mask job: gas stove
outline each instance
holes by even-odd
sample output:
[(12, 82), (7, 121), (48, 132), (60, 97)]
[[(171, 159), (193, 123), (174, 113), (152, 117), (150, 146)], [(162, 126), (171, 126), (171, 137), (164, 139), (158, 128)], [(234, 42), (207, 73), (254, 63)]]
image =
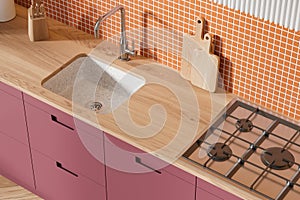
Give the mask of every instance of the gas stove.
[(255, 105), (241, 100), (234, 100), (226, 107), (211, 125), (197, 141), (187, 150), (183, 156), (189, 160), (219, 175), (227, 178), (267, 198), (276, 200), (287, 199), (295, 200), (300, 198), (300, 126)]

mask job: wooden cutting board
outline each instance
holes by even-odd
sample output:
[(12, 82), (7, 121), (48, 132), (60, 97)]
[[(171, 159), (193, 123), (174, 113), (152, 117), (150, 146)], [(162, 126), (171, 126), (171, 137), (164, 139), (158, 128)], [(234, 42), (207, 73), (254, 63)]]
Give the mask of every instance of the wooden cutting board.
[(180, 73), (182, 77), (186, 79), (191, 81), (193, 85), (204, 89), (211, 92), (215, 92), (217, 87), (218, 73), (219, 65), (220, 61), (219, 57), (213, 54), (212, 51), (214, 48), (212, 42), (212, 36), (208, 33), (204, 34), (204, 30), (205, 22), (204, 18), (198, 18), (196, 21), (196, 31), (195, 35), (185, 34), (183, 38), (182, 63), (181, 71)]

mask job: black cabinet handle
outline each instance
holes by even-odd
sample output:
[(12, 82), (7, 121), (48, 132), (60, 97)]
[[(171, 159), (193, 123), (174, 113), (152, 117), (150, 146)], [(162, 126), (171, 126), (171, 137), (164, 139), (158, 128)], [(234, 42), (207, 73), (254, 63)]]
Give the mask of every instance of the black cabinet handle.
[(61, 169), (71, 174), (76, 177), (77, 177), (79, 176), (75, 173), (63, 167), (61, 163), (57, 162), (56, 161), (56, 166)]
[(163, 173), (162, 172), (153, 168), (142, 162), (141, 158), (137, 157), (135, 157), (135, 159), (136, 163), (137, 163), (155, 172), (159, 174)]
[(75, 130), (73, 128), (59, 121), (56, 116), (52, 115), (51, 116), (52, 121), (53, 121), (71, 130)]

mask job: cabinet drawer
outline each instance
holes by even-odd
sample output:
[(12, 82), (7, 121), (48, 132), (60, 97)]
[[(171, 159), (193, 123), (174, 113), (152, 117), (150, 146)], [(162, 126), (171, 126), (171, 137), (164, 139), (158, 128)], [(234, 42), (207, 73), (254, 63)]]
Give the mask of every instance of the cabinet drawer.
[(45, 199), (50, 200), (60, 200), (58, 199), (67, 200), (81, 200), (85, 199), (92, 200), (105, 200), (106, 196), (105, 187), (97, 184), (88, 178), (83, 176), (83, 175), (75, 172), (72, 168), (57, 161), (52, 159), (48, 158), (36, 151), (32, 151), (33, 159), (33, 163), (36, 180), (36, 190), (38, 195)]
[(81, 173), (89, 177), (98, 183), (104, 185), (105, 183), (105, 172), (103, 162), (104, 158), (103, 147), (103, 133), (99, 130), (92, 134), (86, 132), (78, 129), (76, 131), (74, 124), (70, 123), (73, 121), (73, 117), (52, 108), (52, 113), (46, 112), (30, 104), (26, 103), (25, 104), (29, 135), (29, 138), (32, 149), (36, 150), (48, 156), (53, 159), (66, 165), (71, 166), (76, 173)]
[[(196, 200), (223, 200), (223, 199), (210, 193), (205, 190), (198, 188), (197, 187), (196, 196)], [(225, 200), (227, 200), (226, 198)]]
[(195, 200), (195, 185), (185, 181), (182, 179), (172, 175), (163, 170), (159, 171), (162, 173), (148, 172), (150, 173), (129, 173), (116, 170), (108, 167), (107, 170), (107, 194), (110, 200), (118, 200), (122, 199), (127, 200), (154, 200), (158, 199), (165, 200)]
[(106, 166), (122, 171), (134, 173), (145, 172), (151, 172), (168, 166), (168, 164), (152, 155), (144, 152), (143, 151), (128, 144), (108, 134), (104, 134), (105, 156)]
[(142, 172), (145, 173), (154, 171), (159, 172), (163, 169), (166, 172), (173, 175), (178, 177), (194, 185), (196, 181), (194, 176), (180, 169), (165, 162), (160, 159), (137, 148), (110, 135), (105, 133), (104, 136), (106, 165), (114, 169), (125, 172), (138, 173)]
[(0, 90), (1, 90), (13, 96), (14, 96), (19, 99), (22, 99), (22, 92), (12, 87), (7, 85), (7, 84), (0, 82)]
[(29, 146), (21, 143), (5, 135), (0, 133), (0, 174), (4, 176), (29, 189), (30, 190), (34, 190), (34, 183), (32, 167), (30, 151)]
[[(197, 189), (202, 189), (200, 190), (199, 191), (200, 193), (203, 189), (211, 194), (213, 194), (221, 199), (239, 200), (243, 200), (239, 198), (238, 197), (215, 186), (199, 178), (197, 178)], [(197, 198), (197, 200), (201, 200), (201, 198)], [(198, 193), (198, 191), (197, 190), (197, 195)]]
[[(0, 132), (9, 136), (25, 144), (28, 144), (27, 133), (25, 118), (23, 102), (21, 98), (18, 98), (9, 93), (5, 92), (7, 91), (0, 90)], [(20, 94), (21, 96), (21, 92), (19, 92)], [(17, 93), (17, 91), (14, 92)]]

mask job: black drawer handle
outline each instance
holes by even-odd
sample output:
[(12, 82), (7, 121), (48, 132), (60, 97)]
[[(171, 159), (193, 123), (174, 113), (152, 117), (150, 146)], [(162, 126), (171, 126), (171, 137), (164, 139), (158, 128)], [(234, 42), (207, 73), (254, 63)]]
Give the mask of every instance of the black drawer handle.
[(61, 169), (71, 174), (76, 177), (77, 177), (79, 176), (75, 173), (63, 167), (61, 163), (57, 162), (56, 161), (56, 166)]
[(59, 121), (58, 120), (56, 116), (52, 115), (51, 116), (52, 121), (53, 121), (71, 130), (75, 130), (73, 128)]
[(136, 163), (137, 163), (155, 172), (159, 174), (163, 173), (162, 172), (153, 168), (142, 162), (141, 158), (137, 157), (135, 157), (135, 159)]

